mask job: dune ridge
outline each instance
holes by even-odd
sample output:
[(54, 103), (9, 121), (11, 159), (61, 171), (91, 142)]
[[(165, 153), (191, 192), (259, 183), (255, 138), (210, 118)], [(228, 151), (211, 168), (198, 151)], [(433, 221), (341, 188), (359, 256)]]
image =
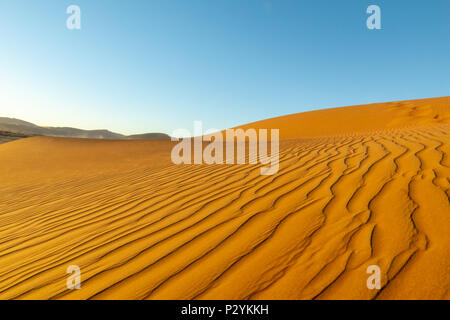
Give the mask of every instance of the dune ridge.
[[(28, 138), (0, 145), (0, 298), (5, 299), (450, 299), (450, 97), (324, 110), (270, 119), (243, 126), (242, 128), (280, 128), (280, 171), (274, 176), (260, 176), (259, 165), (173, 165), (170, 160), (171, 141), (103, 141), (42, 137)], [(370, 290), (366, 287), (367, 267), (375, 264), (381, 267), (382, 290)], [(68, 265), (79, 265), (82, 272), (81, 290), (68, 290), (66, 286)]]
[(348, 135), (354, 133), (374, 132), (381, 130), (397, 128), (404, 128), (428, 125), (436, 125), (450, 122), (450, 116), (449, 109), (450, 97), (411, 100), (380, 103), (325, 109), (288, 115), (247, 124), (239, 127), (244, 129), (249, 128), (280, 128), (280, 138), (285, 139), (294, 139), (308, 137), (313, 137), (331, 135)]

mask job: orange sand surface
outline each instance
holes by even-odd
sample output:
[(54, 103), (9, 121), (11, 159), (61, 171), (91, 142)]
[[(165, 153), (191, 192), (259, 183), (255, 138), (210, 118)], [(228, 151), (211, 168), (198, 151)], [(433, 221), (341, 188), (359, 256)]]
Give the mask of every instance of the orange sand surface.
[[(450, 97), (321, 110), (286, 116), (248, 124), (242, 128), (280, 128), (280, 169), (276, 175), (260, 176), (260, 165), (174, 165), (169, 158), (174, 143), (167, 141), (116, 141), (39, 137), (28, 138), (0, 145), (0, 299), (375, 299), (450, 299)], [(70, 290), (66, 288), (67, 268), (70, 264), (81, 267), (81, 290)], [(366, 285), (369, 265), (379, 265), (381, 272), (381, 290), (369, 290)]]

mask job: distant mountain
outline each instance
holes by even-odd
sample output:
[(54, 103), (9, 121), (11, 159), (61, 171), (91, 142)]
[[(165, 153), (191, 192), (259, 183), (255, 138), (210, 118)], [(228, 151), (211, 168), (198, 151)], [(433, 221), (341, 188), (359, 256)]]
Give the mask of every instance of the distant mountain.
[(23, 138), (29, 137), (29, 135), (24, 135), (26, 134), (8, 132), (4, 131), (0, 131), (0, 144), (16, 140)]
[(17, 119), (12, 118), (0, 117), (0, 131), (7, 132), (14, 135), (34, 136), (38, 135), (45, 136), (66, 137), (81, 138), (106, 139), (170, 139), (169, 135), (162, 133), (148, 133), (128, 136), (106, 130), (86, 130), (68, 127), (44, 127), (38, 126), (32, 123)]
[(162, 133), (147, 133), (145, 134), (138, 134), (126, 136), (127, 139), (146, 140), (144, 139), (170, 139), (170, 136), (166, 134)]

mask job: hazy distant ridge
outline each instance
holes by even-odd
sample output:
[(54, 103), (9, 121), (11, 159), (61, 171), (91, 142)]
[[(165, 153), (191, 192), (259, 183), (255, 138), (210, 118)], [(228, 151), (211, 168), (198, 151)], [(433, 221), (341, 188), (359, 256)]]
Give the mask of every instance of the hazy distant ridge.
[(106, 130), (86, 130), (68, 127), (43, 127), (35, 125), (35, 124), (18, 119), (4, 117), (0, 117), (0, 131), (15, 133), (26, 135), (37, 135), (48, 136), (65, 137), (82, 138), (105, 139), (170, 139), (169, 135), (162, 133), (147, 133), (128, 136)]

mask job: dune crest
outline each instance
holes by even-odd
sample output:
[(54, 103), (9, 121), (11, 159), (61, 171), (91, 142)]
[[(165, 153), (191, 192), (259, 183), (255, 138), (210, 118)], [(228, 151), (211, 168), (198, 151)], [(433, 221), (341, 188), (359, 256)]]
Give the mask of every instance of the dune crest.
[[(174, 165), (170, 159), (171, 141), (108, 141), (39, 137), (28, 138), (0, 145), (0, 298), (7, 299), (450, 299), (450, 97), (321, 110), (271, 119), (245, 125), (240, 128), (280, 128), (280, 163), (278, 175), (266, 176), (259, 175), (260, 165)], [(68, 290), (66, 285), (68, 265), (78, 265), (82, 273), (81, 290)], [(379, 265), (381, 272), (381, 290), (371, 290), (366, 287), (367, 269), (371, 265)]]
[(360, 133), (376, 131), (395, 128), (404, 128), (425, 125), (436, 125), (450, 123), (450, 97), (424, 99), (371, 104), (319, 110), (283, 116), (275, 118), (260, 121), (240, 126), (240, 128), (280, 128), (280, 137), (286, 139), (290, 139), (321, 136)]

